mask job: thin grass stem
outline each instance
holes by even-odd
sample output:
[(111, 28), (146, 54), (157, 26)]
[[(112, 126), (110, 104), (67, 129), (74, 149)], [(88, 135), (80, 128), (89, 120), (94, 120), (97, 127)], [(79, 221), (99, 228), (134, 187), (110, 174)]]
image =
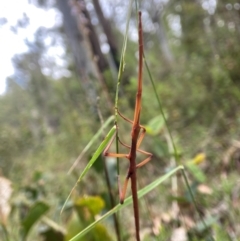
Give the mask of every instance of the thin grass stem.
[(146, 59), (145, 54), (143, 54), (144, 62), (150, 79), (154, 92), (156, 98), (158, 103), (159, 108), (164, 120), (165, 125), (171, 141), (174, 153), (174, 156), (177, 164), (179, 165), (181, 164), (180, 161), (179, 156), (177, 152), (177, 149), (175, 144), (169, 127), (167, 121), (166, 117), (164, 113), (162, 103), (157, 93), (156, 87), (152, 76)]
[[(185, 182), (187, 186), (188, 191), (189, 189), (190, 196), (192, 200), (194, 206), (200, 218), (203, 225), (204, 225), (205, 229), (207, 229), (207, 225), (198, 208), (197, 205), (196, 201), (193, 194), (190, 186), (184, 169), (181, 170), (181, 171)], [(214, 239), (212, 236), (210, 237), (211, 241), (214, 241)]]

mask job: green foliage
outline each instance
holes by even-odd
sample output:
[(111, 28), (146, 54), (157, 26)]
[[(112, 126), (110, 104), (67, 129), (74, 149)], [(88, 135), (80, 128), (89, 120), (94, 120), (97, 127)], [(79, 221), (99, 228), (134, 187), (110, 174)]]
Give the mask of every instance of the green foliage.
[[(77, 211), (79, 216), (82, 217), (82, 216), (84, 212), (84, 208), (88, 209), (90, 215), (94, 217), (96, 215), (104, 208), (104, 204), (103, 200), (99, 197), (82, 197), (84, 198), (79, 198), (79, 199), (75, 201), (75, 207)], [(85, 214), (84, 214), (85, 216), (87, 215)]]
[[(104, 206), (104, 201), (98, 196), (93, 196), (91, 197), (86, 197), (80, 198), (74, 202), (74, 207), (76, 211), (72, 215), (69, 220), (67, 226), (67, 233), (65, 237), (65, 240), (75, 240), (74, 238), (79, 232), (79, 230), (81, 230), (92, 222), (93, 222), (95, 216), (98, 215), (103, 210)], [(105, 226), (101, 224), (98, 223), (94, 228), (91, 233), (84, 237), (76, 239), (77, 240), (88, 240), (95, 241), (102, 240), (111, 241), (112, 239), (109, 234)]]
[(50, 208), (46, 203), (42, 202), (36, 202), (29, 210), (27, 215), (22, 222), (22, 234), (23, 240), (25, 240), (27, 236), (29, 231), (34, 224), (39, 220), (41, 216), (45, 214), (49, 209)]
[(156, 135), (160, 133), (160, 132), (163, 128), (165, 123), (163, 118), (160, 114), (159, 116), (157, 116), (150, 120), (146, 126), (145, 127), (148, 134), (152, 135)]
[[(185, 187), (178, 187), (180, 193), (173, 195), (169, 182), (150, 194), (150, 204), (145, 209), (152, 209), (161, 221), (160, 235), (150, 234), (145, 240), (165, 240), (170, 239), (173, 227), (183, 225), (183, 221), (172, 218), (169, 222), (164, 223), (163, 212), (171, 212), (170, 201), (175, 201), (187, 208), (194, 223), (194, 227), (188, 229), (189, 240), (208, 240), (210, 233), (214, 233), (216, 240), (231, 240), (227, 230), (232, 229), (238, 239), (240, 235), (236, 225), (240, 220), (238, 196), (239, 191), (237, 162), (239, 147), (235, 147), (231, 141), (239, 139), (240, 66), (239, 17), (235, 1), (224, 2), (217, 1), (216, 9), (210, 14), (195, 1), (176, 1), (164, 6), (161, 18), (174, 59), (171, 64), (165, 62), (159, 41), (153, 33), (155, 31), (151, 22), (153, 8), (160, 9), (160, 6), (151, 6), (142, 1), (145, 16), (144, 27), (144, 45), (145, 53), (156, 87), (156, 92), (162, 103), (162, 110), (165, 115), (174, 139), (177, 144), (177, 155), (181, 162), (185, 163), (191, 181), (190, 187), (206, 219), (207, 228), (202, 226), (202, 222), (197, 219), (196, 212), (192, 213), (192, 200)], [(105, 96), (101, 94), (101, 85), (91, 76), (87, 82), (93, 83), (89, 89), (100, 95), (99, 106), (95, 105), (97, 96), (88, 94), (83, 87), (84, 80), (75, 77), (71, 60), (67, 69), (71, 71), (71, 77), (62, 77), (57, 80), (43, 74), (43, 53), (48, 51), (44, 44), (44, 39), (47, 35), (38, 31), (34, 45), (36, 50), (14, 57), (16, 74), (7, 80), (8, 90), (0, 99), (0, 172), (12, 181), (15, 192), (12, 199), (12, 211), (6, 230), (8, 240), (18, 240), (20, 233), (18, 228), (22, 222), (25, 236), (30, 240), (37, 240), (40, 232), (45, 241), (68, 240), (78, 234), (104, 212), (103, 199), (108, 208), (109, 200), (99, 171), (104, 169), (99, 159), (95, 172), (90, 168), (99, 157), (115, 130), (111, 130), (106, 142), (99, 149), (100, 135), (106, 130), (100, 124), (98, 111), (102, 113), (103, 121), (108, 119), (110, 111), (106, 106)], [(138, 172), (140, 180), (144, 183), (152, 183), (167, 170), (171, 170), (173, 154), (168, 142), (167, 127), (162, 116), (145, 67), (144, 68), (144, 79), (141, 123), (146, 124), (147, 134), (142, 144), (141, 148), (154, 154), (153, 160)], [(119, 92), (119, 110), (131, 119), (135, 101), (137, 82), (137, 43), (129, 39), (123, 67), (122, 82)], [(69, 192), (79, 177), (79, 172), (86, 176), (80, 187), (74, 191), (74, 196), (80, 196), (77, 202), (81, 201), (81, 208), (69, 201), (60, 221), (59, 213)], [(102, 235), (102, 240), (110, 240), (112, 225), (97, 223), (88, 235), (80, 240), (98, 240), (96, 235)], [(110, 70), (106, 70), (104, 76), (111, 98), (114, 99), (116, 87)], [(186, 161), (200, 151), (206, 152), (206, 161), (201, 164)], [(65, 174), (83, 149), (85, 154), (70, 177)], [(200, 182), (212, 189), (213, 193), (204, 195), (197, 190)], [(177, 21), (174, 29), (169, 22), (174, 17), (180, 21), (180, 34), (176, 34)], [(129, 220), (131, 211), (124, 206), (116, 206), (125, 214), (124, 219)], [(121, 136), (129, 138), (129, 124), (123, 125)], [(152, 215), (142, 217), (142, 227), (148, 226)], [(130, 19), (131, 37), (135, 30), (135, 15)], [(227, 205), (228, 214), (216, 210), (222, 203)], [(120, 26), (118, 15), (113, 14), (110, 21)], [(51, 222), (47, 222), (43, 215), (47, 209)], [(114, 165), (111, 175), (112, 182), (116, 183)], [(87, 211), (89, 219), (83, 217), (79, 209)], [(219, 216), (207, 218), (206, 214), (218, 212)], [(117, 41), (121, 42), (122, 34), (117, 30)], [(124, 169), (129, 164), (123, 161), (121, 165)], [(93, 195), (84, 201), (84, 194)], [(93, 145), (91, 137), (98, 134)], [(123, 223), (124, 228), (131, 233), (132, 227), (126, 228)], [(84, 149), (90, 139), (91, 145)], [(68, 49), (66, 59), (70, 59)], [(123, 10), (124, 4), (117, 8)], [(229, 151), (234, 146), (235, 152)]]
[(50, 229), (45, 230), (42, 232), (40, 234), (44, 241), (51, 241), (53, 240), (64, 241), (64, 234), (61, 232), (60, 231), (49, 228)]
[[(90, 225), (80, 232), (75, 236), (71, 239), (71, 241), (75, 241), (87, 234), (91, 229), (95, 228), (96, 224), (97, 226), (99, 222), (104, 220), (113, 214), (124, 208), (132, 203), (132, 196), (131, 196), (127, 198), (126, 198), (123, 204), (120, 204), (120, 203), (113, 208), (96, 221), (91, 223)], [(138, 197), (139, 199), (154, 189), (169, 178), (170, 177), (177, 172), (184, 169), (183, 166), (180, 166), (170, 171), (164, 175), (160, 177), (153, 182), (149, 184), (149, 185), (138, 191)]]
[(207, 182), (206, 181), (206, 177), (205, 175), (199, 167), (199, 166), (193, 163), (187, 163), (186, 166), (189, 171), (194, 177), (196, 180), (197, 181), (201, 183)]

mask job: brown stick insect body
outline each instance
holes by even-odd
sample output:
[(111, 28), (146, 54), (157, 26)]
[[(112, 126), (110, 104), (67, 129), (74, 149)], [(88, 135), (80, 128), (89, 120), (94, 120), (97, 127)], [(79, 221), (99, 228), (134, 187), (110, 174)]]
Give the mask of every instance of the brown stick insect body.
[[(118, 113), (123, 119), (132, 124), (131, 139), (131, 145), (129, 146), (123, 143), (119, 139), (119, 142), (130, 150), (128, 154), (116, 153), (112, 153), (108, 152), (111, 145), (116, 134), (115, 135), (106, 148), (104, 152), (104, 156), (109, 156), (123, 158), (127, 158), (130, 163), (128, 173), (125, 180), (124, 185), (122, 191), (119, 187), (120, 203), (123, 204), (125, 197), (126, 192), (129, 179), (131, 179), (131, 186), (133, 203), (134, 215), (135, 219), (136, 239), (138, 241), (140, 241), (140, 237), (139, 233), (140, 229), (139, 224), (139, 210), (138, 206), (137, 185), (137, 180), (136, 169), (144, 165), (151, 160), (152, 154), (143, 150), (139, 149), (139, 147), (144, 137), (146, 130), (140, 123), (141, 102), (142, 96), (142, 78), (143, 56), (143, 39), (142, 32), (141, 12), (138, 13), (139, 18), (138, 32), (139, 38), (139, 60), (138, 83), (138, 87), (136, 97), (135, 109), (134, 113), (134, 117), (133, 122), (125, 117), (118, 111)], [(136, 155), (137, 151), (148, 156), (148, 157), (138, 164), (136, 164)]]

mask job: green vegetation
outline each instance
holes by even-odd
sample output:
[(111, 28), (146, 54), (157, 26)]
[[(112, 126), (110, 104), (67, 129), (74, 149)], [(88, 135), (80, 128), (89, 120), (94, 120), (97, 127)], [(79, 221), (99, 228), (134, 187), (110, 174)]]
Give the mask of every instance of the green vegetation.
[[(220, 241), (240, 239), (238, 224), (240, 220), (239, 183), (240, 147), (239, 132), (240, 118), (240, 50), (239, 39), (240, 5), (233, 1), (217, 3), (212, 13), (210, 6), (207, 10), (195, 1), (171, 1), (164, 6), (160, 16), (171, 53), (170, 59), (161, 47), (156, 34), (151, 31), (150, 16), (154, 17), (154, 9), (142, 2), (143, 16), (147, 17), (143, 25), (145, 44), (145, 56), (175, 144), (177, 153), (174, 152), (172, 143), (146, 68), (144, 67), (143, 97), (141, 123), (146, 126), (147, 134), (143, 142), (143, 149), (155, 154), (153, 160), (138, 171), (140, 199), (142, 240), (173, 240), (177, 234), (190, 241), (216, 240)], [(105, 146), (104, 137), (110, 133), (105, 141), (110, 140), (114, 130), (109, 131), (114, 124), (109, 124), (103, 128), (103, 124), (114, 112), (114, 95), (117, 82), (108, 68), (101, 76), (105, 82), (105, 86), (94, 76), (89, 75), (88, 84), (89, 93), (84, 86), (85, 79), (78, 74), (69, 58), (70, 54), (67, 45), (62, 45), (66, 50), (66, 57), (69, 61), (67, 69), (72, 74), (55, 80), (52, 76), (43, 74), (41, 63), (43, 59), (42, 53), (48, 51), (43, 41), (47, 33), (42, 29), (36, 33), (34, 43), (29, 44), (29, 52), (14, 57), (16, 74), (8, 79), (6, 93), (0, 97), (0, 172), (6, 179), (0, 179), (0, 201), (3, 188), (14, 190), (9, 201), (11, 213), (5, 216), (2, 212), (4, 205), (0, 203), (0, 240), (43, 240), (47, 241), (64, 240), (117, 240), (112, 216), (102, 222), (97, 221), (100, 217), (104, 218), (120, 209), (119, 218), (122, 240), (130, 240), (134, 237), (133, 214), (129, 197), (123, 205), (118, 204), (117, 179), (117, 168), (115, 160), (106, 160), (100, 155)], [(129, 39), (125, 56), (125, 63), (119, 93), (118, 106), (123, 115), (132, 118), (137, 84), (137, 60), (134, 55), (137, 50), (137, 43)], [(130, 126), (119, 118), (120, 138), (129, 144)], [(112, 208), (105, 177), (105, 169), (109, 170), (109, 179), (115, 199), (116, 209)], [(179, 164), (183, 165), (197, 208), (195, 206), (182, 174)], [(125, 178), (128, 162), (120, 160), (120, 179)], [(68, 175), (67, 173), (76, 159), (90, 141), (75, 169)], [(80, 239), (75, 238), (82, 230), (89, 229), (90, 225), (95, 225), (93, 229)], [(118, 37), (125, 38), (114, 25)], [(11, 188), (5, 183), (7, 179), (13, 183)], [(63, 34), (59, 29), (55, 31), (56, 36)], [(130, 20), (136, 25), (134, 13)], [(112, 16), (114, 23), (119, 20), (116, 16)], [(107, 95), (104, 88), (110, 93), (110, 103)], [(69, 200), (65, 201), (71, 190), (72, 194)], [(61, 216), (60, 213), (65, 202), (65, 208)], [(172, 27), (173, 23), (180, 25), (176, 28)], [(37, 47), (32, 51), (31, 44)], [(86, 176), (81, 180), (80, 173)], [(122, 9), (126, 15), (125, 4)], [(78, 179), (78, 185), (72, 189)], [(87, 173), (82, 171), (87, 166)], [(52, 62), (50, 68), (56, 67)], [(177, 155), (179, 163), (174, 160)]]

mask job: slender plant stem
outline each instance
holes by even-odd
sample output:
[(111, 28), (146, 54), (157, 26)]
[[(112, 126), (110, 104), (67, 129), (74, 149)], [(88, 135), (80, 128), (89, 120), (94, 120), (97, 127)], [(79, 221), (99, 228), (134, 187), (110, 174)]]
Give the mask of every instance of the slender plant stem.
[(160, 111), (163, 117), (165, 125), (166, 125), (167, 131), (169, 135), (173, 148), (175, 160), (178, 165), (182, 164), (180, 162), (179, 155), (178, 155), (176, 146), (173, 140), (173, 138), (169, 127), (167, 121), (166, 117), (164, 113), (161, 101), (157, 93), (155, 84), (152, 76), (146, 59), (145, 54), (143, 54), (144, 58), (145, 65), (150, 79), (151, 83), (153, 87), (154, 93), (158, 103)]
[[(106, 182), (109, 195), (111, 206), (111, 208), (114, 208), (116, 204), (115, 201), (112, 191), (112, 187), (110, 182), (108, 170), (106, 164), (105, 159), (103, 159), (103, 161), (105, 177)], [(121, 234), (120, 230), (121, 230), (120, 224), (116, 213), (113, 214), (114, 226), (115, 230), (117, 239), (119, 241), (121, 241)]]
[[(133, 0), (131, 0), (129, 4), (127, 18), (127, 22), (126, 27), (121, 54), (120, 63), (118, 74), (117, 84), (116, 88), (115, 101), (115, 124), (117, 127), (118, 117), (118, 106), (119, 90), (123, 72), (124, 71), (125, 61), (125, 57), (127, 44), (129, 25), (132, 8), (132, 4)], [(118, 133), (118, 129), (116, 129), (116, 143), (115, 141), (116, 149), (116, 153), (119, 153)], [(117, 174), (119, 177), (120, 173), (119, 162), (119, 158), (117, 158)], [(119, 214), (117, 212), (116, 216), (116, 219), (119, 220)], [(121, 241), (121, 231), (119, 237)], [(120, 227), (119, 228), (120, 230)]]
[[(110, 182), (109, 173), (106, 163), (105, 159), (106, 158), (102, 158), (103, 166), (104, 167), (105, 179), (107, 187), (110, 200), (111, 209), (112, 208), (114, 208), (115, 204), (115, 200), (112, 191), (112, 187)], [(114, 226), (115, 230), (117, 239), (119, 241), (121, 241), (120, 228), (120, 226), (117, 215), (116, 213), (113, 214)], [(103, 126), (104, 124), (104, 120), (101, 111), (99, 107), (98, 102), (97, 103), (97, 110), (100, 121), (103, 128), (102, 129), (102, 134), (103, 138), (104, 138), (106, 134)], [(103, 153), (102, 156), (103, 157)]]
[[(117, 82), (115, 100), (115, 123), (117, 126), (118, 118), (118, 107), (119, 91), (121, 80), (125, 65), (125, 57), (127, 45), (128, 34), (130, 18), (132, 10), (132, 6), (133, 0), (131, 0), (129, 3), (127, 18), (126, 30), (125, 31), (124, 37), (122, 50), (121, 54), (120, 63), (118, 74), (118, 78)], [(116, 153), (119, 153), (118, 136), (118, 130), (115, 131), (117, 131), (116, 136)], [(117, 173), (118, 177), (120, 175), (119, 162), (119, 158), (117, 158)]]
[[(184, 169), (181, 169), (182, 174), (185, 182), (189, 191), (193, 204), (203, 224), (206, 229), (207, 229), (207, 225), (203, 217), (202, 216), (202, 215), (197, 206), (197, 204), (193, 194), (190, 186), (186, 175)], [(214, 239), (211, 235), (210, 237), (211, 241), (214, 241)]]

